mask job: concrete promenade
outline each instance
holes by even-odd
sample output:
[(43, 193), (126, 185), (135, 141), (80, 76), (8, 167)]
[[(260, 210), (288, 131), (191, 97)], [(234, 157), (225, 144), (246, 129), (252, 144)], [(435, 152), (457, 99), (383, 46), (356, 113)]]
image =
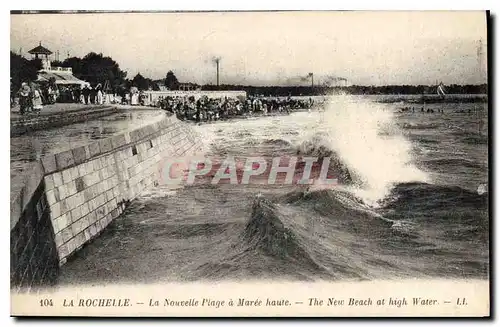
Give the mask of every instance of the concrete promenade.
[(11, 121), (21, 119), (25, 119), (38, 116), (58, 114), (79, 111), (90, 110), (94, 109), (103, 108), (110, 106), (109, 104), (99, 105), (87, 105), (79, 103), (58, 103), (54, 104), (48, 105), (44, 105), (42, 110), (38, 112), (31, 112), (23, 116), (19, 112), (19, 106), (15, 106), (14, 108), (11, 108)]
[(30, 131), (45, 129), (67, 125), (85, 121), (109, 115), (118, 111), (115, 105), (91, 105), (68, 103), (56, 103), (58, 104), (48, 105), (38, 112), (31, 112), (24, 115), (20, 115), (17, 109), (11, 109), (10, 125), (11, 129), (10, 133), (11, 137), (24, 134)]

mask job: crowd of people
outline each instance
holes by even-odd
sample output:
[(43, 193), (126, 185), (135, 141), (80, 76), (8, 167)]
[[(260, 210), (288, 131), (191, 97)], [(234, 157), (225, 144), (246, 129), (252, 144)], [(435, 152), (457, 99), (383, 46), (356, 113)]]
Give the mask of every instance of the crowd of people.
[[(114, 95), (106, 101), (135, 105), (150, 105), (170, 112), (182, 120), (191, 120), (199, 122), (207, 122), (221, 120), (238, 116), (260, 114), (285, 114), (297, 109), (309, 109), (318, 104), (312, 98), (304, 99), (298, 99), (290, 97), (267, 97), (257, 96), (234, 98), (227, 97), (215, 98), (210, 98), (206, 96), (197, 99), (193, 96), (161, 96), (152, 103), (148, 103), (146, 94), (137, 90), (133, 90), (117, 97)], [(105, 102), (105, 94), (100, 83), (94, 86), (88, 84), (82, 85), (53, 85), (49, 83), (24, 82), (18, 91), (11, 95), (11, 106), (13, 106), (14, 97), (17, 96), (21, 115), (31, 112), (40, 111), (44, 105), (60, 102), (66, 103), (101, 104)]]
[(90, 84), (81, 85), (65, 85), (59, 86), (58, 93), (57, 102), (70, 103), (95, 104), (103, 104), (105, 95), (102, 89), (102, 85), (100, 83), (92, 87)]
[(205, 96), (195, 100), (195, 96), (185, 97), (164, 97), (160, 96), (158, 100), (152, 105), (160, 108), (175, 114), (180, 120), (191, 120), (199, 122), (215, 121), (243, 115), (264, 114), (272, 114), (289, 113), (294, 110), (303, 109), (310, 109), (315, 105), (314, 100), (310, 98), (306, 100), (298, 99), (294, 99), (290, 97), (282, 98), (250, 97), (246, 99), (242, 98), (209, 98)]
[(57, 86), (49, 83), (23, 82), (19, 90), (15, 93), (11, 92), (11, 108), (15, 105), (15, 100), (17, 97), (20, 110), (18, 112), (22, 115), (27, 113), (40, 111), (44, 105), (53, 104), (57, 102), (68, 103), (97, 104), (103, 104), (105, 95), (100, 84), (98, 84), (93, 87), (89, 84), (81, 85), (61, 85)]
[[(416, 111), (415, 107), (413, 106), (407, 106), (399, 109), (399, 112), (402, 113), (410, 112), (415, 113)], [(433, 108), (429, 108), (425, 109), (424, 107), (421, 107), (420, 110), (421, 113), (435, 113), (434, 109)], [(440, 108), (438, 108), (436, 109), (438, 113), (444, 113), (444, 110)], [(417, 107), (417, 111), (418, 113), (418, 109)], [(470, 110), (469, 111), (470, 113)]]
[[(39, 84), (33, 83), (23, 82), (17, 94), (18, 98), (18, 102), (20, 109), (20, 114), (23, 115), (30, 112), (40, 111), (43, 107), (43, 105), (49, 97), (45, 95), (42, 89)], [(14, 97), (11, 96), (11, 106), (15, 105), (14, 104)]]

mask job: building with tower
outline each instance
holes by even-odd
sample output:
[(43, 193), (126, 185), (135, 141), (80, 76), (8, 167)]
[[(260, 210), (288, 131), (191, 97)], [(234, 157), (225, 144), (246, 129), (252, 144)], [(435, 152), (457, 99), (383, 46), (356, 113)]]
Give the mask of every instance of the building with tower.
[(38, 46), (28, 51), (33, 57), (33, 59), (41, 59), (42, 63), (42, 69), (38, 73), (37, 82), (48, 82), (52, 79), (57, 86), (64, 85), (77, 85), (82, 86), (89, 83), (79, 79), (73, 75), (71, 67), (51, 67), (51, 60), (50, 56), (54, 53), (52, 51), (44, 47), (40, 41)]
[(40, 40), (39, 46), (36, 47), (28, 51), (33, 57), (33, 59), (41, 59), (42, 61), (42, 69), (45, 70), (50, 70), (51, 68), (51, 61), (49, 57), (49, 56), (53, 54), (53, 52), (46, 48), (42, 46), (41, 42)]

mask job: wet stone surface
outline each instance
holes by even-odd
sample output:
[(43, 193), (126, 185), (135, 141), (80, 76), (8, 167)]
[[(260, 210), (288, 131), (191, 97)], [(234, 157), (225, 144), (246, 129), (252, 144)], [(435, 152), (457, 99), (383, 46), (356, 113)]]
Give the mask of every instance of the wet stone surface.
[(61, 153), (87, 144), (132, 130), (139, 128), (147, 124), (160, 120), (164, 115), (163, 111), (159, 110), (127, 110), (97, 119), (75, 124), (44, 130), (36, 131), (16, 137), (11, 137), (11, 148), (10, 152), (11, 172), (11, 181), (18, 175), (25, 171), (31, 161), (41, 160), (44, 155), (49, 154)]

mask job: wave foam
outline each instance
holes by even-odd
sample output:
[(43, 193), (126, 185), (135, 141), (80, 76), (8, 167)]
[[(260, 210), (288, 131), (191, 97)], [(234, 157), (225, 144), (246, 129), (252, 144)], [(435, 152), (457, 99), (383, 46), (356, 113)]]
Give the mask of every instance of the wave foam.
[(346, 95), (332, 96), (321, 123), (327, 130), (329, 145), (339, 156), (357, 178), (357, 184), (353, 191), (365, 201), (373, 205), (388, 195), (395, 184), (406, 182), (428, 182), (429, 177), (426, 173), (420, 170), (412, 163), (411, 144), (397, 128), (393, 112), (382, 105)]

